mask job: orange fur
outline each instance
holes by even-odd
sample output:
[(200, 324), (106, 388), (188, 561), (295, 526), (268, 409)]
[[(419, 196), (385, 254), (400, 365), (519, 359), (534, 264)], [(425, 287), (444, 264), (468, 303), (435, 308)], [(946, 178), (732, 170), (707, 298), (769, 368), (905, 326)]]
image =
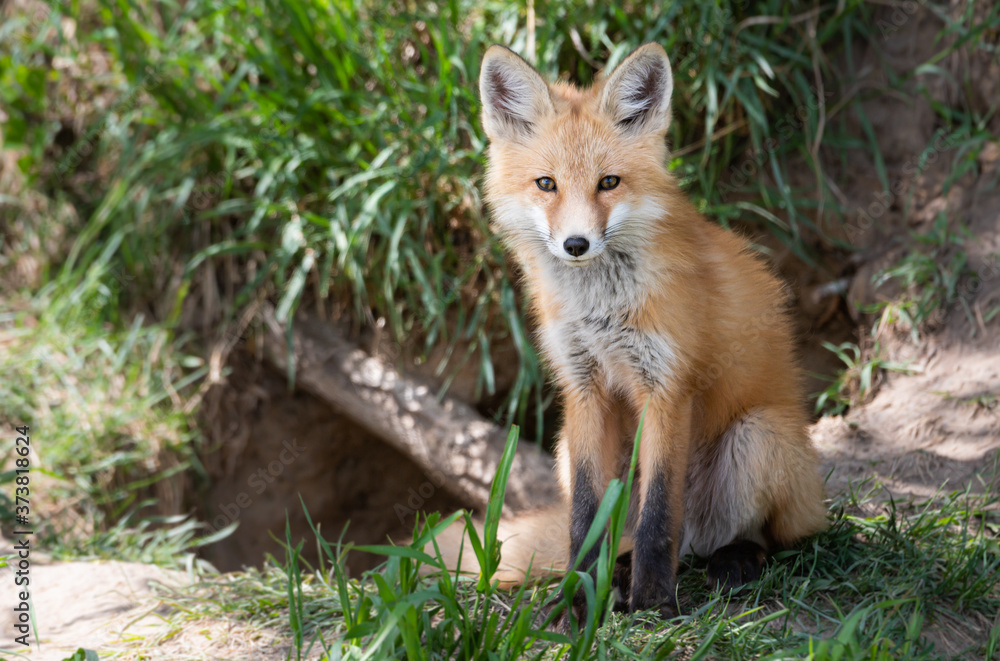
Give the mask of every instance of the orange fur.
[[(494, 215), (494, 226), (519, 261), (540, 329), (541, 347), (562, 394), (566, 421), (557, 445), (557, 466), (567, 505), (505, 522), (501, 534), (505, 584), (564, 569), (569, 558), (570, 504), (580, 470), (601, 494), (611, 478), (623, 476), (640, 412), (648, 404), (640, 453), (638, 489), (640, 512), (665, 510), (662, 531), (674, 542), (664, 560), (676, 572), (678, 554), (691, 550), (706, 555), (741, 538), (769, 547), (788, 545), (825, 527), (825, 508), (816, 455), (806, 433), (807, 417), (784, 288), (742, 238), (706, 220), (694, 209), (664, 165), (672, 78), (664, 50), (652, 44), (640, 48), (610, 75), (585, 91), (563, 83), (547, 84), (515, 54), (496, 46), (486, 52), (481, 77), (485, 127), (490, 140), (486, 195)], [(566, 237), (586, 238), (590, 247), (582, 257), (568, 254)], [(616, 186), (603, 191), (597, 186), (607, 175), (620, 178)], [(448, 545), (451, 559), (460, 534), (452, 530)], [(542, 190), (539, 179), (552, 179), (555, 190)], [(664, 487), (657, 492), (652, 475), (661, 475)]]

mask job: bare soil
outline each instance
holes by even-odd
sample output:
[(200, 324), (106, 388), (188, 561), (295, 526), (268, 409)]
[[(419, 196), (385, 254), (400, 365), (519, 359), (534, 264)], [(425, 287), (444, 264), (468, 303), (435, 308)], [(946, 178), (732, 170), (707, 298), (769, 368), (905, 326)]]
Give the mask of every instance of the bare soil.
[[(967, 488), (981, 492), (995, 484), (1000, 436), (1000, 318), (985, 322), (988, 312), (1000, 304), (1000, 169), (1000, 143), (993, 141), (978, 153), (974, 170), (957, 179), (952, 176), (956, 150), (935, 137), (940, 127), (930, 100), (953, 106), (963, 92), (943, 76), (928, 73), (910, 79), (911, 99), (882, 94), (862, 104), (883, 156), (893, 194), (885, 198), (874, 162), (857, 151), (847, 153), (847, 167), (838, 169), (833, 158), (828, 171), (855, 210), (842, 235), (860, 248), (846, 301), (848, 313), (861, 326), (861, 344), (870, 349), (877, 339), (889, 360), (908, 364), (914, 373), (885, 372), (872, 401), (852, 408), (845, 416), (823, 418), (813, 427), (813, 437), (831, 474), (827, 489), (833, 494), (874, 476), (894, 495), (925, 497)], [(967, 253), (969, 274), (959, 279), (955, 303), (931, 316), (914, 337), (905, 325), (879, 326), (877, 318), (862, 313), (867, 305), (897, 298), (901, 291), (891, 283), (875, 288), (871, 277), (922, 248), (915, 235), (927, 236), (942, 219), (951, 233), (965, 237), (961, 244), (939, 249), (939, 264), (946, 267), (959, 250)], [(866, 74), (857, 86), (876, 89), (884, 85), (889, 71), (905, 76), (942, 46), (934, 41), (941, 23), (927, 11), (919, 11), (899, 31), (886, 34), (876, 48), (868, 47), (857, 67)], [(995, 58), (971, 57), (962, 49), (940, 63), (957, 80), (978, 80), (970, 111), (983, 113), (1000, 105), (1000, 61)], [(925, 163), (918, 177), (914, 175), (920, 162)], [(1000, 128), (993, 117), (993, 135)], [(856, 114), (847, 121), (858, 123)]]
[[(35, 661), (62, 661), (81, 648), (99, 651), (102, 659), (113, 653), (117, 659), (236, 659), (275, 661), (286, 659), (290, 649), (288, 635), (264, 628), (254, 628), (240, 622), (186, 618), (164, 601), (164, 595), (191, 586), (191, 579), (183, 572), (166, 570), (153, 565), (119, 561), (53, 562), (33, 551), (31, 568), (32, 598), (35, 620), (32, 630), (32, 647), (28, 649), (14, 643), (8, 635), (0, 643), (0, 656), (15, 652)], [(14, 632), (14, 612), (4, 608), (0, 623), (5, 631)], [(9, 542), (0, 540), (0, 555), (14, 552)]]
[[(877, 337), (891, 360), (908, 364), (914, 374), (887, 372), (873, 400), (840, 416), (821, 419), (813, 428), (813, 437), (832, 472), (829, 489), (836, 492), (871, 475), (880, 478), (893, 493), (929, 497), (942, 488), (945, 492), (968, 487), (980, 492), (991, 486), (996, 478), (1000, 432), (1000, 325), (997, 318), (986, 324), (984, 314), (1000, 303), (1000, 277), (995, 256), (1000, 250), (1000, 200), (996, 155), (1000, 150), (993, 148), (983, 160), (981, 176), (963, 180), (946, 195), (940, 185), (946, 174), (942, 169), (923, 178), (916, 212), (899, 224), (903, 226), (931, 222), (931, 210), (940, 209), (968, 228), (972, 237), (962, 246), (976, 275), (959, 283), (960, 299), (914, 341), (907, 329), (888, 328)], [(884, 264), (894, 263), (912, 249), (904, 240), (860, 270), (848, 300), (855, 308), (881, 298), (866, 279)]]

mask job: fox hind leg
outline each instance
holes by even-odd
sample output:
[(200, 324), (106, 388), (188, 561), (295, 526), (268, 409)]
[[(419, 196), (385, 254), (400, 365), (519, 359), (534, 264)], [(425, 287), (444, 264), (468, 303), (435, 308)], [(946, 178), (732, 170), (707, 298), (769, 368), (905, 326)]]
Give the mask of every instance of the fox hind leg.
[(806, 436), (804, 416), (796, 407), (755, 408), (738, 419), (717, 439), (694, 452), (689, 466), (685, 502), (685, 545), (700, 555), (709, 557), (708, 581), (725, 589), (736, 587), (759, 578), (767, 552), (792, 543), (823, 528), (826, 520), (822, 486), (815, 453)]

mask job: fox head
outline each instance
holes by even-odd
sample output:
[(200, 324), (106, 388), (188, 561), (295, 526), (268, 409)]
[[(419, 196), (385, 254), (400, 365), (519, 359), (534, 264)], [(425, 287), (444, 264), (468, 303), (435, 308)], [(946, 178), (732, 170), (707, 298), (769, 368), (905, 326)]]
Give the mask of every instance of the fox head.
[(661, 227), (670, 202), (671, 179), (666, 169), (666, 134), (669, 124), (673, 73), (663, 47), (650, 43), (639, 48), (593, 87), (585, 91), (565, 83), (548, 84), (530, 65), (505, 47), (493, 46), (485, 52), (480, 75), (483, 126), (490, 141), (486, 191), (496, 228), (522, 259), (543, 260), (555, 267), (582, 267), (615, 253), (630, 253), (642, 247)]

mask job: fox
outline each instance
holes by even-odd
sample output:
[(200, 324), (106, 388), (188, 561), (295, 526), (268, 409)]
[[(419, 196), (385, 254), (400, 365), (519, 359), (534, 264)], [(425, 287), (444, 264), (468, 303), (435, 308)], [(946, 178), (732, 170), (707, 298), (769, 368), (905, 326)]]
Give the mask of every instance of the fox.
[[(700, 215), (667, 167), (673, 79), (669, 57), (661, 45), (647, 42), (586, 90), (562, 81), (550, 83), (515, 52), (495, 44), (484, 53), (479, 77), (483, 128), (489, 141), (484, 197), (492, 216), (492, 228), (517, 262), (537, 327), (538, 341), (563, 405), (563, 419), (555, 447), (556, 471), (563, 498), (557, 506), (522, 514), (500, 523), (501, 567), (495, 578), (508, 587), (562, 573), (571, 567), (591, 568), (597, 559), (597, 547), (578, 557), (609, 481), (627, 476), (640, 417), (642, 424), (633, 496), (621, 548), (631, 554), (631, 575), (622, 587), (630, 611), (653, 610), (666, 619), (677, 614), (678, 559), (691, 552), (707, 559), (707, 581), (723, 590), (758, 580), (769, 553), (820, 532), (828, 521), (818, 456), (807, 433), (809, 420), (786, 288), (744, 238)], [(463, 531), (454, 526), (439, 540), (449, 563), (456, 564)], [(463, 553), (461, 570), (478, 572), (473, 553)]]

